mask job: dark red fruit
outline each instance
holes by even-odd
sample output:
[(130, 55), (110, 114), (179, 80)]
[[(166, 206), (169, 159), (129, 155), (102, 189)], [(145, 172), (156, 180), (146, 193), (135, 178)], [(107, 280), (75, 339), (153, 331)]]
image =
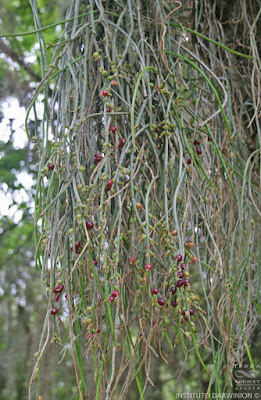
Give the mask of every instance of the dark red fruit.
[(188, 317), (186, 316), (185, 315), (185, 320), (188, 321)]
[(175, 282), (175, 286), (178, 287), (182, 287), (183, 285), (183, 280), (179, 280)]
[(211, 142), (212, 140), (211, 136), (208, 136), (208, 141)]
[(192, 159), (190, 158), (188, 158), (187, 163), (188, 165), (192, 163)]
[(186, 264), (184, 263), (182, 263), (179, 265), (182, 270), (186, 269)]
[(100, 329), (97, 329), (96, 332), (97, 334), (100, 333)]
[(194, 145), (197, 145), (195, 146), (200, 145), (200, 141), (197, 139), (195, 140), (194, 141)]
[(107, 113), (110, 113), (111, 111), (110, 107), (107, 107), (106, 110)]
[(178, 262), (182, 261), (183, 258), (182, 255), (178, 254), (176, 257), (176, 259)]
[(173, 230), (171, 233), (172, 236), (176, 236), (178, 234), (177, 230)]
[(188, 278), (184, 278), (186, 279), (183, 279), (183, 285), (185, 286), (189, 286), (190, 284), (190, 280)]
[(89, 230), (93, 229), (94, 225), (92, 221), (86, 221), (86, 228)]
[(104, 96), (104, 97), (108, 96), (108, 91), (107, 90), (103, 90), (102, 92), (102, 96)]
[(110, 188), (113, 184), (112, 178), (111, 180), (110, 178), (107, 182), (106, 186), (110, 186)]
[(150, 271), (152, 267), (152, 265), (150, 264), (146, 264), (145, 266), (145, 270), (148, 271)]
[(102, 155), (99, 153), (95, 153), (94, 160), (95, 163), (99, 163), (102, 159)]
[(172, 308), (173, 307), (176, 307), (177, 305), (176, 299), (175, 301), (174, 299), (171, 303)]
[(154, 321), (156, 320), (152, 321), (152, 326), (155, 326), (156, 325), (156, 321)]
[(178, 278), (180, 279), (184, 278), (184, 272), (180, 271), (178, 273)]
[(63, 291), (64, 287), (64, 285), (60, 284), (59, 284), (53, 289), (53, 293), (59, 293)]
[(171, 287), (170, 290), (171, 293), (174, 294), (176, 293), (176, 287)]
[(185, 316), (186, 312), (186, 310), (182, 310), (181, 313), (182, 316)]
[(55, 165), (53, 163), (49, 163), (51, 164), (48, 164), (48, 170), (51, 170), (49, 171), (54, 170)]
[(119, 294), (120, 293), (116, 290), (113, 290), (112, 293), (112, 295), (114, 298), (118, 296)]
[(194, 309), (190, 309), (189, 312), (191, 316), (193, 316), (195, 312)]
[(202, 150), (198, 148), (197, 147), (196, 151), (198, 155), (201, 155), (202, 154)]
[(157, 288), (153, 287), (152, 289), (152, 293), (155, 295), (158, 294), (159, 290)]
[(83, 243), (82, 241), (78, 241), (75, 245), (75, 250), (77, 254), (80, 254), (83, 247)]
[(126, 139), (125, 138), (121, 138), (121, 139), (118, 146), (120, 148), (122, 148), (126, 142)]
[(97, 260), (93, 260), (93, 265), (96, 266), (97, 266)]
[(51, 309), (50, 312), (53, 316), (54, 315), (58, 313), (58, 309), (55, 307)]
[(55, 301), (58, 302), (60, 297), (59, 293), (55, 298)]
[(114, 296), (110, 295), (112, 296), (109, 296), (109, 300), (112, 304), (114, 301)]
[(165, 302), (166, 301), (162, 298), (158, 298), (157, 301), (160, 306), (164, 306)]
[(110, 125), (110, 130), (113, 134), (114, 133), (116, 132), (116, 127), (114, 125)]
[(130, 257), (130, 262), (131, 264), (135, 262), (135, 257)]
[(111, 190), (111, 186), (110, 185), (106, 185), (105, 188), (105, 192), (107, 193)]

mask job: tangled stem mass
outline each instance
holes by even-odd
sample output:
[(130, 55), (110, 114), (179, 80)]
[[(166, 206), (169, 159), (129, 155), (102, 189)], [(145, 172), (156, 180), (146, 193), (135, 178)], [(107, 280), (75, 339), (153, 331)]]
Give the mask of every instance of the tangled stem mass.
[[(44, 93), (44, 115), (36, 127), (36, 145), (40, 150), (40, 164), (36, 197), (35, 234), (37, 246), (36, 259), (49, 300), (47, 318), (54, 321), (54, 341), (62, 344), (61, 332), (67, 328), (79, 394), (80, 398), (125, 399), (134, 380), (142, 400), (148, 384), (153, 385), (149, 373), (155, 356), (167, 361), (167, 350), (180, 351), (185, 360), (192, 348), (218, 394), (222, 391), (221, 369), (243, 359), (245, 352), (253, 365), (249, 343), (260, 314), (259, 300), (260, 284), (260, 246), (257, 220), (260, 216), (260, 60), (257, 50), (256, 28), (257, 2), (246, 8), (246, 0), (227, 6), (227, 2), (195, 1), (130, 0), (126, 1), (72, 0), (67, 13), (64, 30), (59, 41), (47, 50), (34, 1), (32, 5), (41, 51), (42, 81), (28, 108), (28, 115), (35, 106), (38, 95)], [(93, 358), (94, 386), (87, 380), (86, 361)], [(49, 325), (45, 323), (40, 344), (39, 355), (46, 344), (46, 330)], [(56, 301), (57, 284), (63, 286)], [(50, 82), (53, 86), (52, 95), (48, 96)], [(239, 41), (235, 32), (242, 32)]]

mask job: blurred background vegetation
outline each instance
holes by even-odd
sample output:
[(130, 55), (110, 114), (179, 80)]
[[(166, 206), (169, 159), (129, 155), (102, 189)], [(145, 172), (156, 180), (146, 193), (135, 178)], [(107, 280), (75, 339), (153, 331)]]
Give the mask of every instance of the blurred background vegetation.
[[(23, 121), (25, 114), (25, 108), (37, 84), (41, 79), (37, 38), (35, 34), (21, 37), (0, 38), (0, 196), (0, 310), (0, 400), (22, 400), (28, 398), (28, 385), (33, 366), (34, 354), (37, 350), (46, 309), (46, 302), (40, 284), (40, 271), (35, 269), (34, 255), (35, 251), (33, 227), (33, 210), (37, 164), (36, 155), (33, 151), (33, 144), (27, 142)], [(62, 363), (57, 365), (62, 358), (59, 347), (55, 349), (45, 358), (43, 367), (44, 383), (48, 399), (60, 399), (69, 398), (74, 389), (74, 382), (71, 361), (65, 356)], [(0, 34), (21, 32), (25, 32), (35, 29), (30, 2), (26, 0), (9, 1), (5, 0), (0, 2)], [(42, 0), (38, 2), (43, 26), (63, 19), (66, 1), (49, 2), (48, 0)], [(59, 27), (46, 33), (52, 43), (59, 34)]]
[[(0, 400), (22, 400), (27, 398), (28, 386), (45, 314), (47, 301), (43, 295), (40, 283), (40, 273), (34, 266), (33, 199), (35, 189), (34, 185), (37, 171), (37, 159), (33, 149), (33, 143), (28, 143), (16, 123), (17, 113), (24, 113), (24, 109), (41, 78), (38, 44), (36, 35), (26, 36), (0, 37), (0, 189), (1, 193), (0, 214), (0, 305), (1, 309), (0, 320)], [(176, 351), (175, 360), (171, 355), (165, 342), (161, 352), (169, 357), (167, 365), (154, 358), (151, 378), (157, 387), (148, 390), (148, 399), (165, 399), (186, 363), (185, 371), (181, 374), (175, 392), (207, 392), (208, 379), (198, 367), (198, 361), (194, 351), (185, 362), (180, 350)], [(58, 345), (51, 345), (45, 354), (41, 371), (44, 400), (77, 398), (71, 355)], [(0, 13), (1, 17), (0, 34), (25, 32), (35, 29), (30, 2), (26, 0), (2, 0), (0, 4)], [(42, 27), (64, 19), (64, 14), (69, 2), (61, 0), (57, 1), (39, 0), (37, 4), (40, 11)], [(260, 325), (258, 325), (253, 336), (251, 351), (256, 365), (260, 364), (261, 346)], [(46, 42), (54, 43), (59, 36), (61, 25), (45, 32)], [(5, 115), (6, 104), (16, 105), (12, 114)], [(130, 400), (138, 399), (135, 385), (129, 395)], [(87, 373), (92, 374), (91, 366), (88, 366)], [(226, 380), (225, 365), (223, 379)], [(200, 287), (195, 287), (196, 292)]]

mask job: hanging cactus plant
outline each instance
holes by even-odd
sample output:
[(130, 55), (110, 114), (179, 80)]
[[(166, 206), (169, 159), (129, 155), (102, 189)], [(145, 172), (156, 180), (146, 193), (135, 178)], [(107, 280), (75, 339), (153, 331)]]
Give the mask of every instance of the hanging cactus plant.
[[(152, 358), (156, 357), (167, 363), (169, 353), (178, 352), (185, 360), (192, 350), (209, 381), (209, 388), (217, 392), (223, 392), (222, 368), (225, 364), (231, 372), (233, 364), (246, 354), (253, 365), (249, 344), (260, 314), (258, 303), (260, 252), (257, 243), (260, 212), (260, 182), (257, 177), (260, 160), (260, 134), (254, 150), (248, 152), (244, 146), (248, 128), (241, 122), (247, 112), (247, 95), (255, 105), (259, 96), (254, 82), (260, 78), (254, 44), (245, 38), (245, 47), (226, 46), (208, 25), (208, 17), (198, 10), (195, 2), (132, 1), (72, 0), (67, 12), (63, 33), (51, 51), (47, 50), (39, 23), (35, 1), (31, 1), (40, 44), (43, 80), (30, 104), (27, 117), (34, 108), (38, 97), (42, 93), (44, 97), (43, 122), (37, 132), (40, 159), (35, 211), (36, 258), (47, 300), (47, 313), (29, 393), (31, 398), (34, 379), (39, 380), (35, 372), (50, 342), (65, 346), (69, 344), (80, 399), (128, 399), (129, 390), (135, 382), (138, 391), (137, 398), (145, 399), (147, 387), (154, 384), (150, 376)], [(254, 81), (241, 82), (242, 92), (239, 96), (235, 83), (241, 73), (235, 66), (238, 62)], [(247, 123), (251, 125), (258, 117), (256, 112)], [(91, 365), (92, 383), (86, 369)], [(41, 386), (38, 382), (36, 396), (40, 396)], [(66, 342), (62, 338), (66, 330), (68, 334)], [(48, 92), (52, 82), (52, 95)]]

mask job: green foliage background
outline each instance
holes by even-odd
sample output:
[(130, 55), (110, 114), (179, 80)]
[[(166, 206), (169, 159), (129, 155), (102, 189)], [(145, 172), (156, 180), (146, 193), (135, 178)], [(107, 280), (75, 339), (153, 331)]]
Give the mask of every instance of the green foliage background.
[[(36, 154), (32, 153), (32, 145), (27, 144), (24, 148), (14, 148), (14, 136), (13, 121), (17, 117), (14, 113), (13, 120), (8, 121), (11, 134), (7, 142), (0, 142), (0, 190), (11, 196), (10, 208), (17, 206), (17, 211), (22, 210), (22, 219), (18, 222), (14, 222), (13, 218), (1, 215), (0, 220), (0, 285), (1, 289), (0, 304), (0, 396), (1, 400), (23, 400), (28, 398), (28, 386), (32, 370), (34, 355), (37, 349), (46, 307), (40, 282), (39, 271), (34, 268), (35, 248), (33, 230), (33, 210), (32, 205), (35, 188), (27, 190), (23, 188), (23, 184), (17, 182), (17, 173), (26, 171), (36, 179)], [(0, 111), (1, 121), (4, 116), (1, 110), (1, 105), (11, 96), (17, 97), (22, 107), (27, 104), (37, 83), (41, 78), (41, 73), (39, 65), (39, 54), (36, 35), (30, 35), (19, 37), (13, 36), (6, 38), (0, 38)], [(57, 367), (62, 355), (57, 347), (51, 356), (44, 359), (43, 373), (49, 399), (64, 399), (68, 394), (73, 392), (74, 383), (72, 369), (66, 354), (61, 369)], [(20, 1), (4, 1), (0, 3), (1, 22), (0, 27), (0, 35), (34, 30), (34, 22), (30, 2), (26, 0)], [(66, 2), (59, 2), (39, 1), (38, 3), (42, 10), (41, 17), (43, 25), (47, 25), (63, 18), (63, 12)], [(16, 196), (22, 188), (26, 191), (29, 198), (28, 202), (16, 202)], [(53, 43), (59, 34), (54, 28), (46, 33), (46, 38)], [(35, 56), (36, 60), (32, 63), (27, 61), (27, 56)]]

